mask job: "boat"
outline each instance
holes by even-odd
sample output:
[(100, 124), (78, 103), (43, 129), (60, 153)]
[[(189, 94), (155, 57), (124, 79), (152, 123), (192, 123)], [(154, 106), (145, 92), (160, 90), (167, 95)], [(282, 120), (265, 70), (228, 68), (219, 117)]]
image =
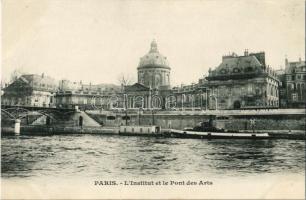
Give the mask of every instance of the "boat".
[(207, 139), (267, 139), (270, 137), (268, 133), (254, 133), (232, 132), (207, 132), (197, 131), (179, 130), (172, 129), (167, 133), (165, 133), (165, 136), (176, 138), (188, 138)]
[(129, 125), (131, 126), (126, 125), (124, 126), (120, 126), (119, 129), (119, 135), (130, 136), (143, 136), (154, 137), (163, 136), (163, 134), (161, 132), (161, 128), (160, 126), (150, 125), (142, 125), (144, 126), (136, 125)]
[(169, 137), (182, 138), (190, 138), (209, 139), (266, 139), (270, 137), (271, 136), (267, 133), (263, 133), (255, 132), (253, 129), (253, 132), (247, 132), (231, 131), (220, 128), (215, 127), (213, 122), (212, 116), (209, 120), (209, 121), (198, 123), (200, 124), (192, 128), (186, 128), (183, 130), (179, 130), (171, 129), (168, 133), (164, 133)]

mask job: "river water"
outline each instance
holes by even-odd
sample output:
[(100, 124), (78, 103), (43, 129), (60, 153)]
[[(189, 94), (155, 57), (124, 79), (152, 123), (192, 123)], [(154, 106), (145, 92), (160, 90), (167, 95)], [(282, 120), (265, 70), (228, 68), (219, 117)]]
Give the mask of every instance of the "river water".
[(2, 175), (3, 179), (38, 177), (56, 177), (60, 178), (83, 177), (96, 179), (104, 177), (121, 178), (158, 177), (169, 176), (178, 177), (182, 176), (199, 177), (246, 177), (261, 174), (305, 174), (305, 141), (291, 140), (208, 140), (162, 138), (128, 137), (97, 135), (56, 135), (54, 136), (3, 136), (1, 142)]

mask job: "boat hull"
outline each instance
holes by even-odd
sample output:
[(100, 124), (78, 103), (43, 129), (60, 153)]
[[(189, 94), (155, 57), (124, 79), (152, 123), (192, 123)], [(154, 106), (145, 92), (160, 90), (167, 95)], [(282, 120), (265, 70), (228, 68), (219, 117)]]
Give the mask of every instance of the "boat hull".
[(119, 132), (119, 135), (124, 136), (134, 136), (149, 137), (163, 137), (164, 135), (165, 134), (159, 133), (139, 133), (125, 132), (121, 133), (123, 132)]
[(223, 132), (225, 133), (217, 132), (203, 132), (187, 131), (171, 130), (170, 132), (166, 133), (165, 134), (166, 137), (179, 138), (184, 138), (203, 139), (269, 139), (270, 137), (268, 133), (233, 133)]

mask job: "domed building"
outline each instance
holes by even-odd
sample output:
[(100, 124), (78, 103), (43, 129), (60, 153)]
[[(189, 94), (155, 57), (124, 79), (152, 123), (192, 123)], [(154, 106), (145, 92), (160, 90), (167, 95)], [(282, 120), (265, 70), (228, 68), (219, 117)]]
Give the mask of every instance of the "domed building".
[(138, 71), (138, 83), (150, 88), (155, 89), (163, 88), (163, 89), (171, 87), (170, 86), (170, 71), (171, 69), (168, 62), (167, 57), (166, 57), (159, 53), (157, 46), (157, 44), (155, 40), (154, 39), (151, 43), (151, 47), (149, 52), (147, 54), (140, 58), (140, 61), (137, 69)]
[(157, 44), (155, 40), (151, 41), (151, 46), (149, 52), (140, 58), (139, 64), (137, 68), (138, 74), (138, 80), (136, 84), (125, 86), (124, 94), (128, 95), (127, 106), (129, 108), (164, 108), (166, 103), (166, 98), (173, 92), (170, 88), (170, 73), (171, 69), (168, 62), (167, 57), (158, 52)]

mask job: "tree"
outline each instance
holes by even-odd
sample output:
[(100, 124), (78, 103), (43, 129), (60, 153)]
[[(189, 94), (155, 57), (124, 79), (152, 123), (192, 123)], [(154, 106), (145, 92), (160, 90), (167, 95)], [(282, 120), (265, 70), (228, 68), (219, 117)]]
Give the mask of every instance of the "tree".
[[(118, 76), (118, 80), (121, 86), (121, 90), (123, 94), (124, 90), (124, 87), (131, 84), (133, 82), (133, 78), (129, 75), (126, 75), (122, 73)], [(128, 116), (127, 112), (128, 104), (127, 106), (128, 101), (125, 95), (124, 94), (123, 100), (124, 98), (124, 102), (123, 102), (125, 109), (125, 125), (128, 125)]]
[(125, 86), (132, 84), (134, 81), (133, 77), (131, 75), (127, 74), (125, 74), (121, 73), (118, 77), (118, 81), (121, 86), (122, 93), (123, 91)]
[(121, 85), (125, 86), (130, 85), (133, 81), (133, 79), (131, 75), (121, 73), (118, 77), (118, 81), (120, 84)]

